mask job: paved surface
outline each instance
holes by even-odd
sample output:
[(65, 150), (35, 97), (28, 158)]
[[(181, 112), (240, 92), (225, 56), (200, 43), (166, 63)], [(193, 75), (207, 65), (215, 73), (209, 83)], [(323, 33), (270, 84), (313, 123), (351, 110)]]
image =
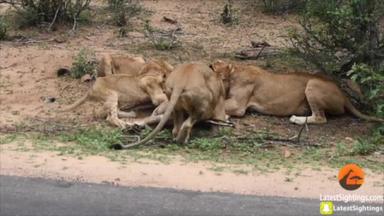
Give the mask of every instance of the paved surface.
[(270, 216), (285, 215), (319, 215), (319, 200), (268, 197), (248, 196), (220, 193), (206, 193), (166, 189), (122, 187), (105, 184), (93, 184), (20, 177), (0, 176), (0, 216), (15, 215), (94, 215), (143, 215), (147, 216), (154, 215), (242, 215), (266, 215)]

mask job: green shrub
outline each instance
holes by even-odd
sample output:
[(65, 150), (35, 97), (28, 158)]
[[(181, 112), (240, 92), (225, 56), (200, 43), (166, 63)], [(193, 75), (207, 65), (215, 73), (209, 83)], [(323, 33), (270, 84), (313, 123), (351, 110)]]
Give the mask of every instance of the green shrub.
[(42, 24), (47, 24), (50, 30), (55, 23), (73, 23), (73, 28), (75, 28), (79, 19), (81, 15), (85, 10), (89, 9), (89, 5), (92, 0), (4, 0), (4, 3), (8, 3), (15, 7), (17, 12), (17, 16), (16, 21), (20, 27), (36, 26)]
[[(384, 117), (384, 38), (379, 26), (380, 21), (384, 16), (384, 1), (378, 0), (324, 0), (320, 1), (316, 0), (307, 0), (306, 4), (300, 19), (302, 30), (292, 30), (289, 35), (294, 48), (302, 57), (315, 65), (323, 71), (339, 79), (344, 78), (349, 78), (357, 82), (362, 89), (367, 101), (366, 111), (370, 110), (380, 117)], [(376, 129), (371, 136), (363, 137), (356, 142), (352, 150), (352, 154), (360, 154), (364, 155), (374, 152), (380, 144), (384, 143), (383, 133), (383, 129)]]
[(141, 6), (137, 1), (133, 0), (108, 0), (108, 6), (109, 8), (112, 12), (112, 19), (115, 25), (120, 26), (125, 26), (129, 23), (129, 19), (135, 16), (139, 15), (142, 10)]
[(16, 13), (15, 21), (17, 25), (18, 28), (23, 28), (31, 26), (36, 26), (43, 22), (44, 20), (40, 17), (39, 12), (34, 8), (25, 6), (22, 10), (18, 10)]
[(363, 90), (365, 97), (372, 106), (374, 111), (378, 117), (384, 117), (384, 66), (376, 70), (369, 66), (365, 64), (354, 64), (352, 68), (347, 74), (350, 78), (360, 84)]
[(170, 50), (179, 47), (181, 44), (176, 35), (178, 29), (173, 30), (169, 31), (165, 31), (158, 29), (155, 28), (151, 26), (148, 20), (147, 20), (144, 27), (145, 33), (146, 36), (154, 47), (155, 49), (160, 50)]
[(96, 72), (97, 65), (96, 63), (95, 56), (94, 52), (86, 49), (81, 49), (79, 53), (73, 58), (73, 62), (71, 72), (71, 76), (75, 78), (80, 78), (84, 75), (87, 74), (94, 75)]
[(230, 25), (234, 24), (238, 24), (239, 22), (239, 18), (237, 15), (237, 10), (233, 8), (233, 5), (232, 0), (228, 0), (227, 4), (224, 5), (223, 11), (221, 14), (221, 22), (224, 24)]
[(384, 1), (378, 0), (347, 0), (343, 1), (337, 0), (325, 0), (321, 1), (315, 0), (307, 0), (300, 21), (302, 27), (302, 31), (294, 30), (290, 32), (291, 41), (296, 50), (305, 58), (316, 65), (325, 72), (331, 73), (338, 77), (346, 77), (346, 73), (350, 70), (353, 64), (358, 63), (363, 63), (376, 68), (384, 58), (384, 43), (383, 36), (379, 31), (379, 21), (384, 15)]
[(297, 11), (303, 8), (305, 4), (305, 0), (263, 0), (264, 11), (268, 13), (278, 14), (280, 13), (284, 13), (292, 11)]
[[(376, 71), (371, 67), (365, 64), (354, 64), (352, 68), (348, 73), (352, 80), (354, 80), (360, 84), (367, 99), (373, 110), (377, 116), (384, 118), (384, 65)], [(364, 137), (360, 138), (354, 145), (352, 151), (352, 155), (367, 155), (374, 152), (378, 149), (384, 145), (384, 124), (380, 124), (382, 125), (374, 129), (371, 135)]]
[(7, 36), (7, 34), (8, 26), (3, 17), (0, 16), (0, 40), (5, 40)]

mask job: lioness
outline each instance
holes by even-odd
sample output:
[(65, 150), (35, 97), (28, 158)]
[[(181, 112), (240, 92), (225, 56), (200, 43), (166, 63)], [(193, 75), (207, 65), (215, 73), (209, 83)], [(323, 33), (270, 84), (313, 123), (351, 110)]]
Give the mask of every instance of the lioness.
[(98, 73), (98, 77), (101, 77), (114, 74), (126, 74), (137, 75), (142, 69), (145, 65), (145, 60), (141, 57), (133, 57), (117, 55), (106, 54), (101, 58), (100, 63), (100, 67)]
[[(212, 69), (220, 75), (224, 83), (227, 93), (227, 99), (225, 102), (225, 109), (227, 114), (233, 116), (243, 116), (248, 108), (263, 114), (282, 116), (290, 116), (290, 122), (298, 124), (313, 123), (327, 123), (325, 113), (336, 115), (343, 114), (347, 110), (356, 116), (365, 120), (378, 121), (383, 121), (383, 119), (372, 117), (361, 113), (355, 108), (337, 85), (331, 80), (322, 76), (303, 73), (276, 74), (270, 73), (256, 66), (248, 66), (231, 64), (218, 60), (211, 65)], [(311, 111), (312, 116), (305, 116)]]
[(177, 66), (167, 78), (165, 86), (165, 92), (170, 99), (166, 106), (164, 115), (159, 123), (156, 127), (146, 138), (139, 142), (131, 144), (114, 146), (118, 148), (128, 148), (145, 143), (151, 139), (162, 129), (164, 125), (173, 113), (173, 120), (174, 126), (172, 132), (173, 136), (177, 142), (182, 143), (188, 142), (193, 125), (199, 121), (212, 119), (221, 121), (225, 121), (226, 117), (224, 107), (224, 87), (222, 82), (218, 76), (206, 65), (202, 63), (188, 63)]
[[(91, 89), (89, 90), (87, 94), (73, 104), (61, 110), (62, 111), (69, 111), (79, 106), (87, 100), (91, 100), (102, 101), (108, 113), (107, 120), (112, 124), (122, 128), (126, 127), (128, 124), (117, 117), (132, 117), (134, 114), (121, 111), (118, 107), (123, 107), (130, 108), (138, 105), (142, 105), (151, 103), (155, 105), (158, 105), (168, 100), (163, 91), (164, 82), (166, 77), (171, 71), (167, 63), (161, 64), (156, 63), (159, 61), (151, 61), (144, 66), (144, 68), (136, 75), (131, 75), (123, 74), (111, 75), (97, 78)], [(165, 64), (168, 66), (164, 67)]]

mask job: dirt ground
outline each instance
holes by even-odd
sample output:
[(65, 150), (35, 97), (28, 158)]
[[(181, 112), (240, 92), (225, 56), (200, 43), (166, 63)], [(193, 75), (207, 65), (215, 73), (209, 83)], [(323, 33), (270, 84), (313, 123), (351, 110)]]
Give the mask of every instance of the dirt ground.
[[(64, 156), (60, 156), (52, 152), (37, 152), (33, 153), (27, 152), (6, 151), (0, 158), (1, 170), (2, 175), (42, 177), (52, 179), (71, 181), (100, 183), (127, 186), (138, 186), (182, 189), (207, 192), (207, 191), (224, 192), (253, 195), (295, 197), (303, 197), (317, 199), (321, 195), (346, 194), (378, 195), (384, 186), (382, 176), (366, 171), (366, 181), (360, 190), (350, 192), (341, 188), (337, 180), (338, 169), (324, 168), (320, 170), (314, 170), (308, 167), (289, 173), (283, 170), (265, 173), (251, 171), (246, 174), (223, 171), (217, 172), (212, 170), (213, 164), (205, 162), (187, 163), (180, 159), (175, 159), (170, 165), (150, 160), (139, 163), (131, 163), (123, 164), (111, 161), (103, 157), (95, 156), (80, 159)], [(234, 169), (248, 170), (253, 168), (246, 166), (230, 166)]]
[[(93, 116), (100, 106), (96, 104), (87, 103), (73, 112), (57, 113), (57, 109), (76, 100), (88, 90), (90, 84), (69, 78), (58, 78), (56, 72), (59, 67), (71, 67), (73, 57), (83, 48), (94, 50), (98, 58), (105, 53), (118, 53), (128, 55), (141, 55), (147, 58), (165, 57), (173, 64), (189, 61), (200, 60), (207, 62), (220, 58), (225, 59), (230, 53), (249, 46), (251, 40), (258, 41), (266, 41), (275, 47), (283, 47), (287, 44), (285, 38), (287, 29), (298, 25), (293, 15), (279, 16), (265, 15), (258, 9), (235, 1), (235, 6), (239, 11), (239, 24), (228, 26), (221, 25), (219, 19), (222, 6), (215, 1), (198, 0), (194, 1), (178, 0), (145, 0), (141, 3), (147, 12), (138, 18), (131, 20), (132, 25), (127, 37), (118, 37), (117, 33), (118, 29), (108, 23), (108, 15), (105, 15), (99, 3), (92, 5), (95, 22), (81, 27), (75, 34), (69, 34), (66, 28), (49, 33), (43, 30), (27, 29), (11, 33), (24, 35), (11, 41), (0, 42), (0, 132), (9, 132), (21, 126), (29, 126), (31, 131), (42, 126), (53, 126), (57, 124), (89, 126), (104, 121)], [(217, 174), (207, 169), (207, 163), (183, 165), (178, 161), (169, 165), (159, 164), (130, 164), (123, 167), (100, 157), (91, 157), (81, 162), (69, 157), (57, 157), (51, 152), (35, 153), (17, 152), (1, 147), (1, 174), (61, 177), (70, 179), (83, 178), (87, 181), (102, 182), (117, 182), (117, 184), (168, 187), (254, 194), (317, 197), (320, 191), (336, 192), (342, 189), (337, 185), (325, 184), (336, 175), (337, 171), (333, 170), (320, 171), (306, 170), (285, 188), (284, 174), (276, 173), (261, 175), (254, 173), (245, 176), (228, 173)], [(368, 133), (373, 125), (347, 115), (340, 117), (331, 117), (326, 125), (318, 125), (310, 126), (305, 139), (312, 143), (334, 144), (345, 141), (351, 142)], [(244, 118), (234, 120), (238, 125), (238, 131), (247, 130), (268, 130), (286, 138), (297, 134), (301, 127), (289, 123), (288, 118), (281, 118), (251, 114)], [(173, 29), (178, 26), (162, 21), (163, 15), (177, 20), (182, 30), (182, 34), (178, 35), (182, 46), (170, 51), (161, 51), (154, 49), (145, 37), (143, 31), (144, 22), (148, 19), (153, 27), (164, 29)], [(373, 177), (367, 185), (366, 193), (376, 192), (382, 174), (368, 174)], [(50, 104), (44, 100), (48, 97), (53, 97), (57, 100)], [(324, 185), (315, 190), (310, 186), (314, 184)], [(261, 61), (249, 61), (245, 63), (263, 64)], [(285, 69), (280, 67), (271, 70), (281, 71)], [(103, 169), (98, 169), (98, 164), (102, 164)]]

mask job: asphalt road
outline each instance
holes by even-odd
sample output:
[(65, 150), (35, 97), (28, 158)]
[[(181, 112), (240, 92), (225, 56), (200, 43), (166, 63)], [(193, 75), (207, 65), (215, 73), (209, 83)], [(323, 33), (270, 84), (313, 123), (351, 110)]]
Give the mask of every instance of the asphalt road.
[(175, 215), (247, 215), (263, 215), (267, 216), (290, 215), (298, 216), (299, 215), (319, 215), (319, 200), (251, 196), (239, 195), (224, 193), (206, 193), (165, 189), (148, 188), (138, 187), (124, 187), (105, 184), (94, 184), (19, 177), (0, 176), (0, 216), (17, 215), (88, 215), (92, 216), (103, 215), (143, 215), (147, 216), (154, 215), (162, 215), (166, 216)]

